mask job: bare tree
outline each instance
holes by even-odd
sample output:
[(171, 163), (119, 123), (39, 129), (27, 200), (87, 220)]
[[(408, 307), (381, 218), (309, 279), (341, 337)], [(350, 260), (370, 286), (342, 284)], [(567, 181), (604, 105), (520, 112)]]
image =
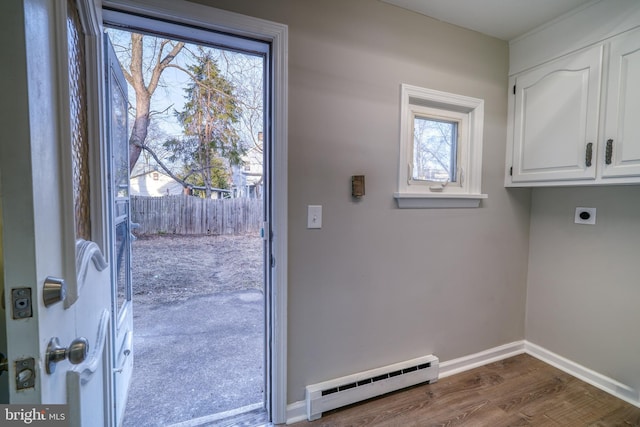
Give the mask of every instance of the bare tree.
[[(184, 47), (184, 42), (153, 38), (153, 62), (145, 64), (145, 51), (144, 35), (137, 33), (130, 33), (131, 40), (130, 47), (130, 59), (128, 67), (121, 63), (121, 67), (126, 79), (134, 90), (136, 100), (134, 121), (129, 142), (129, 171), (133, 169), (143, 149), (147, 148), (145, 144), (151, 119), (151, 99), (159, 84), (161, 76), (164, 70), (169, 67), (178, 54)], [(145, 82), (145, 75), (148, 75), (148, 82)], [(151, 152), (154, 157), (155, 153)]]
[[(205, 48), (176, 41), (117, 30), (109, 30), (125, 77), (131, 87), (131, 122), (129, 143), (130, 157), (129, 170), (133, 170), (143, 152), (146, 163), (155, 163), (168, 175), (186, 187), (190, 185), (205, 186), (199, 181), (208, 181), (212, 187), (226, 188), (220, 184), (232, 176), (229, 168), (224, 174), (216, 172), (206, 179), (197, 178), (209, 169), (194, 160), (193, 135), (189, 136), (184, 126), (186, 117), (182, 116), (182, 133), (176, 135), (170, 126), (179, 115), (173, 104), (169, 105), (168, 100), (175, 96), (176, 89), (190, 86), (192, 90), (228, 95), (219, 87), (207, 85), (194, 72), (193, 64), (198, 62), (205, 52), (220, 65), (220, 76), (233, 86), (233, 101), (236, 107), (234, 114), (229, 115), (229, 131), (235, 130), (235, 136), (226, 142), (232, 141), (230, 149), (222, 144), (214, 155), (224, 160), (228, 166), (243, 163), (242, 156), (247, 155), (251, 164), (262, 163), (263, 141), (263, 116), (264, 94), (263, 86), (264, 62), (261, 57), (218, 49)], [(187, 81), (183, 82), (174, 74), (162, 74), (169, 68), (178, 69)], [(159, 88), (163, 88), (167, 93), (163, 101)], [(201, 150), (198, 155), (201, 160), (207, 154)], [(263, 181), (261, 176), (256, 186)], [(191, 150), (191, 155), (185, 155)]]

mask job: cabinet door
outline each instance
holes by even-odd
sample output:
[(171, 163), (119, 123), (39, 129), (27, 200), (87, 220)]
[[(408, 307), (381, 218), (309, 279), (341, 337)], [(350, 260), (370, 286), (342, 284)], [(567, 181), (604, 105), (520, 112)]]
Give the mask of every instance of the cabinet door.
[(640, 30), (636, 30), (630, 33), (621, 36), (611, 41), (609, 75), (608, 79), (604, 141), (602, 152), (604, 159), (603, 177), (613, 177), (640, 176)]
[(598, 131), (598, 118), (602, 61), (602, 45), (583, 51), (569, 55), (522, 74), (516, 77), (512, 182), (527, 182), (569, 180), (590, 180), (596, 177), (595, 157), (597, 153), (596, 146)]

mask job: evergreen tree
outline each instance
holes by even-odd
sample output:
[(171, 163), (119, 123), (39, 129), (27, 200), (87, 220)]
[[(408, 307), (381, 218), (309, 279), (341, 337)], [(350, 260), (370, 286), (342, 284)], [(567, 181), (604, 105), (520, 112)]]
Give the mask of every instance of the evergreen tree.
[(192, 80), (185, 90), (186, 102), (182, 111), (177, 111), (176, 115), (184, 130), (185, 139), (180, 143), (176, 141), (168, 147), (187, 164), (192, 165), (191, 170), (200, 177), (199, 181), (204, 183), (206, 197), (210, 197), (212, 188), (229, 188), (229, 180), (221, 187), (220, 176), (231, 176), (231, 166), (241, 164), (244, 151), (234, 124), (238, 122), (240, 115), (240, 109), (231, 83), (222, 76), (216, 62), (208, 52), (201, 48), (194, 64), (188, 67)]

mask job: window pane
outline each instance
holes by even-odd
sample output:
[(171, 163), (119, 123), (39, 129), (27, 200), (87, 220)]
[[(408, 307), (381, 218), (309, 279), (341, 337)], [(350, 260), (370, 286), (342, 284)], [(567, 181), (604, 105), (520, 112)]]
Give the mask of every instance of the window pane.
[(126, 93), (119, 85), (116, 77), (112, 72), (111, 75), (111, 132), (113, 164), (114, 198), (127, 198), (129, 195), (129, 164), (127, 118), (127, 100)]
[[(115, 225), (115, 239), (114, 243), (115, 247), (116, 274), (117, 294), (117, 314), (125, 302), (131, 300), (131, 291), (130, 264), (131, 254), (129, 221), (128, 212), (123, 219)], [(125, 202), (122, 207), (125, 212), (129, 210)]]
[(414, 123), (413, 166), (412, 179), (421, 181), (452, 182), (456, 181), (457, 135), (457, 122), (444, 121), (415, 116)]

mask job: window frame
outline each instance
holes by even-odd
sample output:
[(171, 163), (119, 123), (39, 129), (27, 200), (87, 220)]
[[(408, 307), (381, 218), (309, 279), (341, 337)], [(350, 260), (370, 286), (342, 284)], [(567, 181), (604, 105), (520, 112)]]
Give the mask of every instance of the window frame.
[(466, 146), (460, 143), (468, 137), (467, 124), (464, 113), (453, 112), (435, 108), (422, 106), (412, 106), (410, 124), (409, 135), (411, 146), (409, 153), (410, 157), (409, 161), (410, 167), (408, 178), (410, 185), (428, 185), (430, 186), (442, 184), (442, 181), (432, 180), (422, 180), (414, 178), (414, 171), (416, 167), (415, 160), (415, 124), (417, 119), (426, 120), (434, 122), (448, 123), (456, 125), (455, 140), (455, 153), (452, 153), (455, 158), (453, 164), (455, 168), (451, 175), (453, 179), (450, 179), (447, 186), (460, 187), (459, 170), (460, 172), (460, 164), (464, 164), (467, 154)]
[[(397, 190), (394, 196), (400, 208), (468, 208), (479, 207), (481, 200), (489, 196), (481, 193), (482, 147), (484, 112), (484, 100), (410, 85), (401, 84), (401, 112), (399, 168)], [(445, 185), (437, 181), (413, 180), (414, 121), (417, 116), (458, 123), (458, 128), (456, 180)]]

